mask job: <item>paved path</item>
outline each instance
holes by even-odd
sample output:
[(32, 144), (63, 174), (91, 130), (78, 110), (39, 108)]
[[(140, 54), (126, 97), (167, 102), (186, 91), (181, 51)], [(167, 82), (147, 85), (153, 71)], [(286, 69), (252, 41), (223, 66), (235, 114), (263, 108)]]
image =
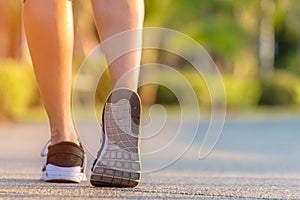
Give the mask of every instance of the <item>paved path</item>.
[[(172, 133), (177, 121), (170, 119), (170, 126), (166, 129), (163, 137), (148, 137), (142, 141), (143, 162), (145, 171), (149, 171), (162, 167), (166, 167), (155, 172), (144, 174), (140, 186), (134, 189), (106, 188), (93, 188), (88, 182), (80, 184), (50, 184), (39, 181), (39, 175), (42, 160), (39, 156), (39, 151), (48, 137), (48, 129), (46, 123), (34, 123), (0, 124), (0, 199), (11, 199), (15, 198), (26, 199), (74, 199), (113, 198), (117, 199), (121, 198), (130, 199), (147, 198), (156, 199), (160, 198), (177, 199), (278, 199), (300, 199), (300, 122), (300, 118), (294, 117), (253, 119), (234, 117), (226, 122), (223, 133), (214, 151), (205, 160), (199, 160), (197, 157), (203, 135), (199, 132), (192, 146), (173, 164), (168, 163), (177, 157), (190, 140), (188, 127), (185, 135), (180, 135), (170, 146), (169, 150), (155, 152), (151, 147), (157, 149), (159, 145), (168, 143), (170, 139), (168, 133)], [(88, 135), (81, 135), (89, 151), (93, 151), (97, 142), (92, 136), (99, 130), (92, 125), (85, 121), (82, 125), (82, 130), (87, 129)], [(92, 155), (88, 154), (89, 164), (93, 161)], [(208, 124), (204, 122), (199, 126), (204, 128)], [(159, 124), (161, 120), (157, 119), (155, 123)]]

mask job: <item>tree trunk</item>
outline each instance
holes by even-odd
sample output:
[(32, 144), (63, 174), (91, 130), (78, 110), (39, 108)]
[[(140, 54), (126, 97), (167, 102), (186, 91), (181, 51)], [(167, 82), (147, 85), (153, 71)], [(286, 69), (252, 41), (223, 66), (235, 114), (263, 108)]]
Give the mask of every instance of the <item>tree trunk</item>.
[(260, 36), (259, 41), (260, 39), (259, 54), (260, 74), (262, 78), (266, 78), (271, 76), (273, 74), (274, 70), (274, 59), (275, 47), (274, 45), (275, 41), (274, 26), (273, 22), (275, 7), (274, 1), (272, 0), (262, 0), (261, 3), (261, 11), (260, 32)]

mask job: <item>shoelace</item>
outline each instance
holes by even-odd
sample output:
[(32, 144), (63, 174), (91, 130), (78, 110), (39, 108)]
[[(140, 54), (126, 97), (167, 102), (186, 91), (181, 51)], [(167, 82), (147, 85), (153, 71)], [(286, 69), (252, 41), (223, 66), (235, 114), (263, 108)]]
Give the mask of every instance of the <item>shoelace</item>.
[(47, 148), (51, 142), (51, 140), (49, 139), (42, 149), (40, 153), (40, 156), (43, 157), (47, 157), (48, 153), (48, 151), (46, 151)]

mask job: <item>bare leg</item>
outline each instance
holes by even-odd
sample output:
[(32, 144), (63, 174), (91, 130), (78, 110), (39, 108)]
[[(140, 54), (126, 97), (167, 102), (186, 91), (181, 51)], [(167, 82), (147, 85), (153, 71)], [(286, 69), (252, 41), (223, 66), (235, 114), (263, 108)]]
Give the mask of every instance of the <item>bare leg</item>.
[(51, 133), (51, 141), (52, 145), (62, 141), (68, 141), (77, 142), (77, 136), (73, 125), (70, 108), (71, 78), (73, 42), (73, 26), (72, 5), (71, 1), (65, 0), (48, 0), (44, 1), (38, 0), (26, 0), (24, 7), (24, 17), (26, 33), (37, 81), (44, 104), (49, 118)]
[[(134, 29), (142, 28), (143, 24), (144, 14), (144, 5), (143, 0), (92, 0), (94, 15), (100, 39), (103, 41), (107, 39), (115, 34)], [(127, 54), (119, 58), (112, 63), (109, 67), (110, 72), (114, 88), (115, 87), (123, 87), (135, 90), (137, 89), (138, 75), (138, 70), (135, 70), (135, 73), (130, 73), (129, 78), (128, 78), (120, 84), (116, 85), (118, 81), (125, 73), (140, 66), (140, 62), (141, 56), (141, 51), (138, 50)], [(120, 44), (124, 46), (128, 45), (128, 49), (133, 42), (135, 46), (139, 44), (141, 36), (138, 34), (132, 34), (124, 41)], [(104, 47), (105, 53), (108, 59), (113, 56), (113, 54), (118, 51), (119, 45), (112, 45)]]

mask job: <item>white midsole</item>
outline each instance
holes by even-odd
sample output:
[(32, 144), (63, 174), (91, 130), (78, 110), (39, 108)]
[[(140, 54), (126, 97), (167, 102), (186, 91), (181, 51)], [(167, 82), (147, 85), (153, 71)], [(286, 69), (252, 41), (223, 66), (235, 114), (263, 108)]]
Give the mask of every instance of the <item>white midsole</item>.
[(77, 182), (79, 183), (81, 181), (86, 180), (86, 178), (85, 174), (81, 172), (81, 168), (80, 166), (72, 167), (61, 167), (50, 164), (48, 164), (45, 171), (43, 171), (41, 179), (46, 181), (55, 180), (65, 180)]

